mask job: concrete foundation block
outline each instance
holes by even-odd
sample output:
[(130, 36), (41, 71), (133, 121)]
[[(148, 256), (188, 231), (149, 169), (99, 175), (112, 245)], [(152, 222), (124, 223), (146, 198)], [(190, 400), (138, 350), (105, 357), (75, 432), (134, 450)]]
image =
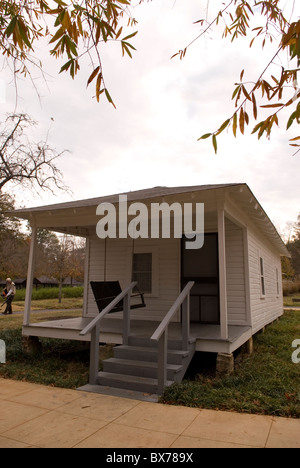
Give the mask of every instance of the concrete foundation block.
[(249, 354), (253, 354), (254, 349), (253, 338), (252, 336), (247, 342), (246, 345), (247, 353)]
[(22, 343), (24, 352), (29, 355), (36, 355), (40, 353), (42, 348), (42, 345), (39, 340), (38, 337), (30, 336), (23, 336), (22, 339)]
[(232, 373), (234, 370), (234, 357), (232, 353), (230, 354), (218, 353), (217, 358), (216, 366), (216, 370), (217, 374), (223, 375), (227, 375)]

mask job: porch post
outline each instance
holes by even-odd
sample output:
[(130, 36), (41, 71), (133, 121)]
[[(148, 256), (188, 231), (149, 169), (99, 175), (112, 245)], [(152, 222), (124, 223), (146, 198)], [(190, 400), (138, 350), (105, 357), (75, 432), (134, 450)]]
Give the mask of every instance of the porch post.
[(32, 235), (30, 247), (29, 259), (27, 276), (26, 291), (25, 301), (24, 314), (23, 325), (26, 326), (30, 324), (31, 301), (32, 295), (33, 284), (34, 274), (36, 250), (37, 238), (37, 228), (34, 226), (32, 226)]
[(182, 350), (184, 351), (188, 351), (189, 347), (190, 333), (190, 291), (188, 295), (185, 299), (182, 305)]
[(124, 345), (128, 345), (129, 341), (130, 331), (130, 295), (131, 291), (129, 291), (127, 295), (124, 297), (123, 302), (123, 343)]
[(92, 385), (96, 385), (97, 383), (98, 374), (99, 370), (99, 342), (100, 328), (100, 324), (98, 323), (93, 329), (91, 332), (90, 353), (90, 357), (89, 380), (89, 384)]
[(228, 325), (227, 302), (227, 296), (226, 273), (226, 264), (225, 241), (225, 224), (224, 209), (218, 209), (218, 238), (219, 260), (219, 278), (220, 300), (220, 325), (221, 339), (227, 340), (228, 336)]
[(83, 317), (86, 317), (88, 313), (88, 301), (89, 281), (89, 272), (90, 252), (90, 237), (86, 237), (85, 254), (84, 278), (84, 285), (83, 306)]
[(158, 343), (158, 395), (162, 395), (167, 382), (167, 358), (168, 348), (167, 344), (168, 340), (168, 329), (165, 329), (165, 330)]

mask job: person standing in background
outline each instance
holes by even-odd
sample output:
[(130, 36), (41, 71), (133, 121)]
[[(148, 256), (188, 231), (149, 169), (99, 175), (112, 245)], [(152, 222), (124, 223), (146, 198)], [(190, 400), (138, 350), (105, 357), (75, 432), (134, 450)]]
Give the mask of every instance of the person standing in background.
[(6, 278), (6, 286), (1, 295), (5, 298), (6, 303), (6, 307), (5, 311), (2, 315), (12, 314), (12, 302), (16, 293), (16, 287), (15, 285), (10, 278)]

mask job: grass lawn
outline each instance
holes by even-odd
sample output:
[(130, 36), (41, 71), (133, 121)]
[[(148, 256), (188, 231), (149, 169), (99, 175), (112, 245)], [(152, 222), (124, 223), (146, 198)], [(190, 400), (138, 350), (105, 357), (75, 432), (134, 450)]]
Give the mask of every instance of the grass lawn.
[[(36, 356), (30, 356), (23, 352), (21, 327), (22, 328), (23, 315), (13, 315), (11, 316), (0, 316), (0, 339), (4, 340), (6, 345), (6, 364), (0, 364), (0, 376), (13, 379), (26, 381), (53, 386), (73, 389), (88, 383), (89, 363), (89, 344), (83, 343), (77, 341), (61, 340), (41, 338), (42, 348), (41, 353)], [(37, 322), (65, 317), (74, 317), (82, 314), (81, 313), (67, 310), (62, 312), (49, 311), (41, 313), (33, 312), (31, 316), (33, 322)], [(100, 359), (104, 359), (111, 354), (111, 347), (100, 347)]]
[[(288, 296), (284, 296), (283, 301), (284, 299), (284, 306), (293, 307), (293, 306), (298, 307), (300, 307), (300, 297), (300, 293), (298, 293)], [(295, 302), (294, 303), (293, 299), (298, 299), (299, 301)]]
[[(81, 308), (82, 310), (83, 304), (83, 299), (79, 297), (80, 298), (63, 298), (61, 303), (59, 303), (57, 298), (55, 299), (47, 299), (33, 300), (31, 306), (31, 311), (46, 310), (72, 309)], [(12, 305), (14, 312), (24, 312), (24, 307), (25, 301), (14, 301)], [(1, 310), (2, 313), (5, 309), (5, 305)]]
[(266, 332), (257, 334), (254, 338), (254, 352), (251, 356), (241, 352), (236, 356), (234, 373), (228, 376), (220, 377), (215, 376), (215, 372), (211, 368), (207, 367), (200, 373), (195, 372), (191, 379), (173, 385), (166, 389), (162, 399), (163, 403), (194, 407), (236, 411), (241, 412), (300, 418), (300, 364), (294, 364), (291, 359), (292, 352), (296, 350), (291, 346), (293, 341), (300, 338), (300, 311), (289, 311), (279, 320), (266, 328)]

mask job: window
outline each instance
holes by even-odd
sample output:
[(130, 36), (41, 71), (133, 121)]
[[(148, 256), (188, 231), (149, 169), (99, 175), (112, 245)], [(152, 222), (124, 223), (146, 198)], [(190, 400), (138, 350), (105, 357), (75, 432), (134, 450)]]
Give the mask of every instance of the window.
[(152, 294), (152, 253), (135, 253), (133, 256), (133, 269), (132, 280), (137, 281), (139, 290), (144, 293)]
[(261, 296), (264, 297), (265, 297), (266, 293), (265, 289), (265, 285), (264, 268), (264, 262), (262, 257), (260, 257), (260, 271), (261, 289)]
[(279, 272), (277, 267), (276, 269), (276, 289), (277, 295), (278, 297), (280, 293), (279, 280)]

